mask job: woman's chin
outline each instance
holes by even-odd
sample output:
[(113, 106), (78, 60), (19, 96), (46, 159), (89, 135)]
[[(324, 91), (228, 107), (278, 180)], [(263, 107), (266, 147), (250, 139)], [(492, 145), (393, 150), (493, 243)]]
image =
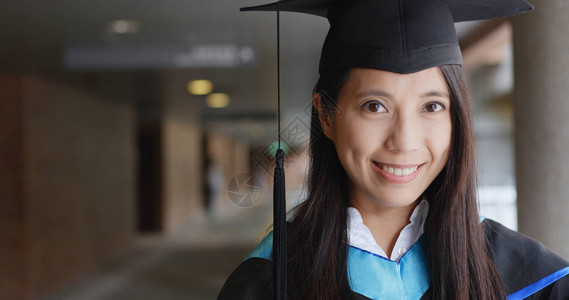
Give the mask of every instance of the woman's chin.
[(396, 194), (390, 195), (386, 198), (384, 193), (383, 195), (375, 197), (370, 197), (373, 203), (387, 208), (403, 208), (408, 207), (417, 203), (421, 196), (421, 194), (414, 195), (404, 194)]

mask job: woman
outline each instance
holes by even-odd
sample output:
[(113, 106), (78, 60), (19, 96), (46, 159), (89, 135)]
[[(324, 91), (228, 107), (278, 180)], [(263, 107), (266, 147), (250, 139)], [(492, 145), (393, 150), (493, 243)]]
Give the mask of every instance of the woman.
[[(525, 299), (569, 299), (569, 264), (534, 240), (509, 230), (494, 221), (480, 219), (476, 202), (476, 182), (470, 106), (457, 51), (456, 36), (447, 37), (449, 19), (466, 19), (463, 9), (450, 9), (439, 1), (404, 1), (362, 0), (358, 1), (326, 1), (326, 12), (331, 28), (323, 48), (320, 67), (320, 78), (314, 90), (310, 150), (311, 166), (308, 179), (308, 198), (295, 209), (288, 227), (288, 294), (290, 299), (505, 299)], [(272, 237), (270, 233), (231, 276), (220, 293), (219, 299), (272, 299)], [(386, 45), (402, 47), (401, 55), (388, 53)], [(378, 32), (368, 39), (367, 34), (378, 28)], [(304, 12), (315, 12), (313, 3)], [(387, 22), (393, 15), (397, 20)], [(296, 7), (287, 10), (302, 11)]]

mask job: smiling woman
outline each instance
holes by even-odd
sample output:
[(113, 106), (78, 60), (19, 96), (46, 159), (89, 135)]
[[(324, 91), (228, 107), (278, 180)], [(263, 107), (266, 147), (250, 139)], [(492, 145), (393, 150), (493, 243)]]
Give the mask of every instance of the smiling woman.
[[(476, 195), (476, 176), (470, 103), (461, 67), (461, 56), (452, 22), (511, 15), (529, 10), (531, 6), (522, 0), (434, 1), (416, 0), (395, 1), (376, 0), (289, 0), (254, 8), (260, 10), (281, 9), (327, 16), (332, 25), (323, 47), (320, 65), (320, 77), (313, 92), (307, 200), (295, 207), (287, 229), (288, 298), (293, 299), (522, 299), (569, 299), (569, 264), (536, 241), (479, 216)], [(282, 244), (274, 243), (271, 232), (233, 273), (220, 292), (219, 299), (287, 299), (278, 281), (273, 281), (273, 260), (279, 266), (277, 251)]]
[[(334, 142), (340, 160), (350, 179), (351, 205), (358, 208), (370, 200), (382, 207), (410, 209), (412, 205), (440, 172), (447, 161), (451, 135), (450, 98), (436, 95), (448, 95), (448, 88), (443, 76), (437, 67), (406, 75), (379, 70), (358, 68), (351, 71), (347, 81), (338, 95), (337, 108), (343, 113), (333, 118), (319, 118), (326, 136)], [(316, 93), (314, 99), (315, 107), (319, 107), (320, 94)]]
[[(340, 161), (350, 179), (349, 190), (349, 205), (361, 212), (364, 222), (368, 226), (379, 245), (389, 253), (394, 248), (396, 234), (402, 230), (419, 200), (421, 195), (441, 171), (447, 162), (451, 138), (450, 98), (446, 82), (439, 68), (435, 67), (411, 74), (404, 75), (380, 70), (358, 68), (350, 71), (348, 79), (338, 94), (336, 106), (343, 113), (326, 117), (322, 113), (318, 114), (325, 134), (334, 144)], [(314, 104), (316, 110), (320, 110), (320, 93), (314, 93)], [(399, 216), (395, 224), (390, 216), (394, 214)]]
[[(398, 285), (369, 286), (357, 279), (361, 276), (370, 277), (401, 276), (405, 286), (415, 287), (402, 292), (412, 299), (463, 299), (465, 291), (470, 299), (500, 299), (504, 297), (504, 288), (494, 265), (484, 251), (484, 230), (479, 225), (475, 193), (475, 174), (469, 101), (460, 67), (455, 65), (443, 65), (409, 74), (400, 74), (380, 70), (355, 68), (321, 75), (314, 92), (312, 126), (315, 130), (311, 140), (312, 164), (308, 199), (297, 208), (289, 229), (289, 269), (296, 275), (289, 277), (290, 286), (304, 286), (314, 284), (303, 291), (290, 291), (299, 299), (327, 299), (339, 294), (345, 299), (354, 298), (349, 289), (373, 299), (398, 299), (401, 291)], [(356, 251), (383, 257), (396, 266), (424, 271), (426, 265), (435, 266), (427, 277), (394, 275), (379, 269), (357, 266)], [(334, 274), (340, 278), (351, 278), (349, 286), (322, 282), (322, 274)], [(333, 245), (343, 239), (343, 226), (347, 228), (346, 249)], [(416, 168), (415, 172), (404, 177), (403, 169)], [(369, 102), (377, 102), (378, 109), (368, 109)], [(348, 219), (343, 219), (342, 214), (347, 209)], [(400, 168), (400, 176), (394, 173)]]

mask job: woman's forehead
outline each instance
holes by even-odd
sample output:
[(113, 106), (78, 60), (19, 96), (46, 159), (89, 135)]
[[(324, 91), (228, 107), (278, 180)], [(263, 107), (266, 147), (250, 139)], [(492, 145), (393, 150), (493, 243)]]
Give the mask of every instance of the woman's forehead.
[(381, 96), (382, 97), (396, 97), (399, 95), (411, 95), (424, 96), (435, 95), (449, 97), (448, 88), (444, 76), (438, 67), (434, 67), (413, 73), (403, 74), (380, 70), (363, 68), (355, 68), (350, 71), (350, 76), (339, 94), (348, 94), (353, 97)]

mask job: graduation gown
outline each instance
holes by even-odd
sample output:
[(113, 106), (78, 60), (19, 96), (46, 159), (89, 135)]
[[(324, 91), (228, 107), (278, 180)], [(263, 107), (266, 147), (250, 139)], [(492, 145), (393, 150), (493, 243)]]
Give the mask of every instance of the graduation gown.
[[(495, 264), (507, 289), (508, 300), (525, 299), (569, 299), (569, 263), (538, 242), (489, 219), (485, 219), (481, 222), (488, 245), (488, 249), (492, 249), (491, 257)], [(432, 299), (430, 292), (431, 281), (428, 269), (424, 235), (403, 255), (398, 263), (350, 245), (348, 252), (348, 272), (351, 288), (359, 299)], [(228, 278), (219, 295), (217, 300), (262, 299), (273, 299), (273, 275), (271, 258), (272, 250), (272, 233), (270, 233), (237, 268)]]

